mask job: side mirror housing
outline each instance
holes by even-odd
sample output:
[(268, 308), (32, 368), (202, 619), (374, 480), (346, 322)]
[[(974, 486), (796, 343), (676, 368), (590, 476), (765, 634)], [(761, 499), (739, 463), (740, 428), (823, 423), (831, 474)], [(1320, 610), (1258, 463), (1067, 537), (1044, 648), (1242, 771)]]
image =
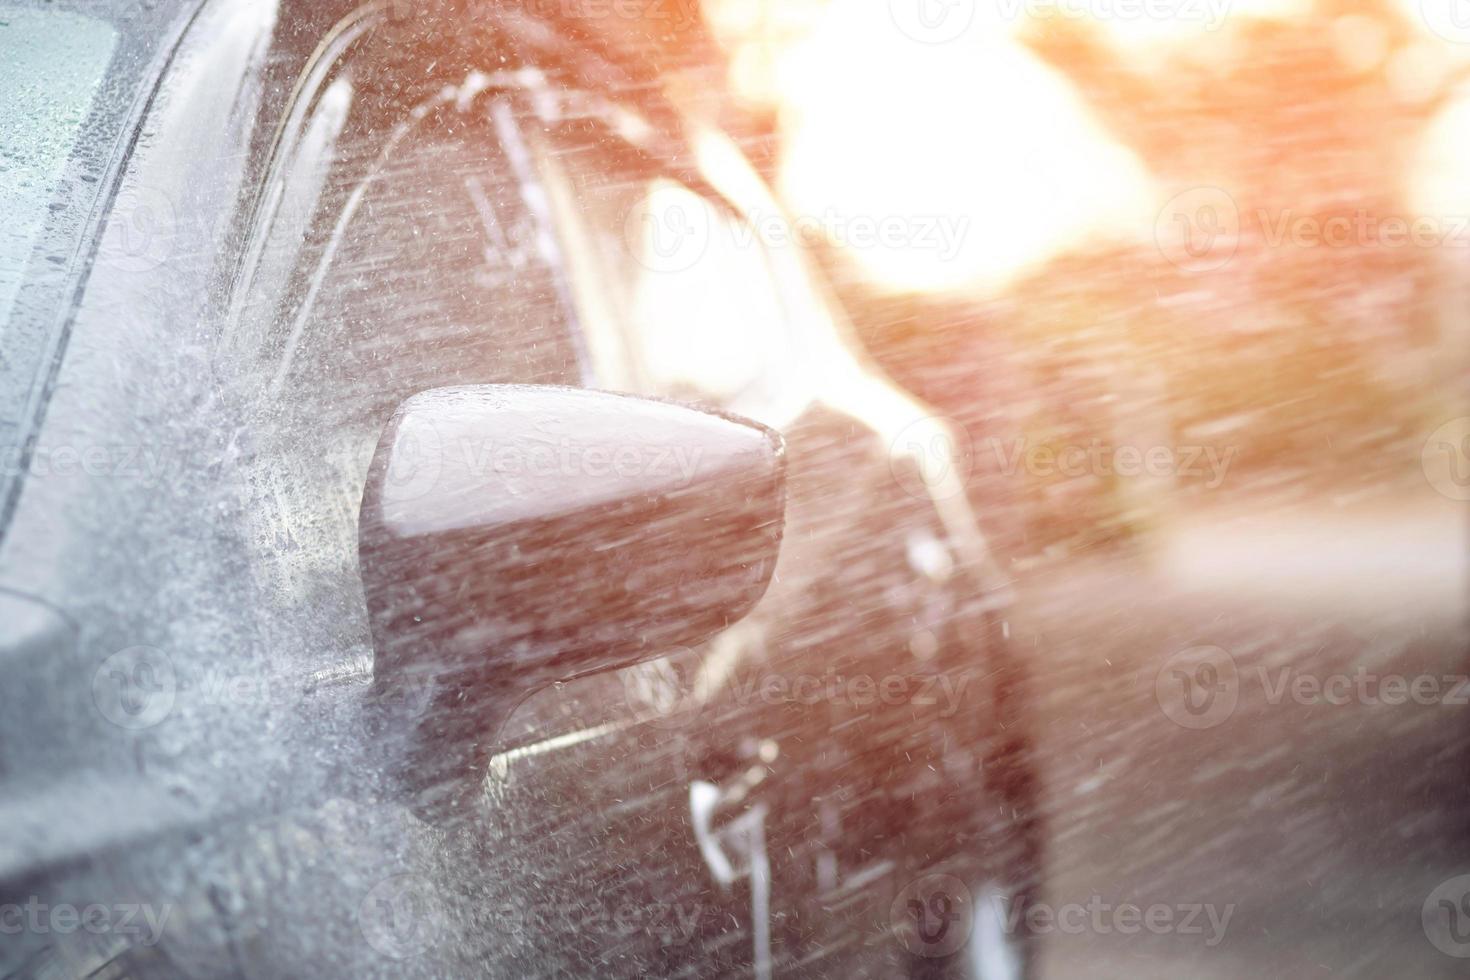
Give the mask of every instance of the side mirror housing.
[(399, 773), (421, 813), (457, 809), (478, 795), (497, 731), (521, 699), (555, 681), (631, 665), (706, 638), (744, 616), (765, 592), (775, 565), (784, 525), (785, 457), (780, 435), (753, 423), (664, 402), (576, 389), (527, 386), (478, 386), (430, 390), (406, 400), (389, 421), (372, 461), (360, 514), (359, 558), (374, 643), (374, 702), (384, 706), (385, 736), (407, 741), (393, 752)]

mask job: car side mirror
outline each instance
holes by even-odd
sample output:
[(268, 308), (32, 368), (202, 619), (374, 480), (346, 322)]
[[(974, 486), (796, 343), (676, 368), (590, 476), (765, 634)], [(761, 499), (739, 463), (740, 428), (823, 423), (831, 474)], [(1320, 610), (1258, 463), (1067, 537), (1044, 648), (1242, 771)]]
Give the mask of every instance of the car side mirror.
[(743, 617), (765, 592), (778, 555), (784, 523), (785, 459), (781, 436), (754, 423), (664, 402), (578, 389), (489, 385), (428, 390), (403, 402), (386, 426), (372, 461), (360, 512), (359, 559), (374, 644), (373, 700), (387, 740), (396, 770), (420, 814), (453, 813), (479, 796), (496, 733), (519, 701), (552, 682), (631, 665), (700, 641)]

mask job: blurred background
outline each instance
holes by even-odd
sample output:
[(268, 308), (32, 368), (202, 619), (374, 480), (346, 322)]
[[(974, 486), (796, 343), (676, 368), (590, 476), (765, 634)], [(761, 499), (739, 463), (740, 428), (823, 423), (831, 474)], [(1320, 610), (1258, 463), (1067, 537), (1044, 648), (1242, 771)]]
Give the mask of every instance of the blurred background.
[[(1395, 705), (1361, 690), (1346, 703), (1269, 693), (1272, 677), (1459, 677), (1470, 671), (1470, 535), (1470, 8), (1456, 0), (705, 0), (702, 10), (717, 48), (664, 75), (675, 98), (735, 133), (813, 245), (866, 350), (897, 380), (954, 422), (970, 499), (1021, 599), (1012, 637), (1034, 660), (1050, 837), (1049, 902), (1212, 903), (1235, 911), (1225, 942), (1209, 947), (1196, 935), (1051, 930), (1044, 943), (1044, 976), (1462, 976), (1466, 963), (1429, 939), (1436, 887), (1470, 870), (1470, 811), (1465, 786), (1470, 710), (1449, 698)], [(1199, 725), (1170, 709), (1170, 665), (1198, 668), (1204, 656), (1230, 672), (1231, 711)]]
[[(1142, 541), (1215, 508), (1305, 502), (1397, 509), (1425, 489), (1425, 463), (1443, 464), (1454, 486), (1470, 477), (1459, 429), (1448, 433), (1438, 459), (1423, 460), (1427, 437), (1464, 413), (1470, 346), (1470, 176), (1464, 171), (1470, 139), (1470, 13), (1427, 2), (1314, 3), (1264, 0), (896, 0), (706, 0), (704, 11), (728, 61), (724, 87), (691, 86), (690, 99), (729, 101), (720, 111), (772, 177), (791, 213), (806, 222), (865, 344), (900, 381), (966, 426), (977, 505), (1009, 509), (992, 531), (1015, 561)], [(1020, 437), (1026, 450), (1129, 445), (1200, 449), (1197, 465), (1158, 466), (1140, 478), (1013, 462)], [(863, 240), (862, 222), (894, 222), (886, 240)]]

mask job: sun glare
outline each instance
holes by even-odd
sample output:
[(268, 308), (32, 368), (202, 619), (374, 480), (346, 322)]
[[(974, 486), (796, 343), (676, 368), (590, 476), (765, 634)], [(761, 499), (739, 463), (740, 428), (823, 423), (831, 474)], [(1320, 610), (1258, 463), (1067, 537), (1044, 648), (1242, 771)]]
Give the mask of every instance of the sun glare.
[(1063, 78), (1001, 29), (982, 29), (945, 46), (917, 44), (893, 29), (880, 4), (834, 2), (819, 30), (786, 60), (780, 84), (785, 151), (781, 174), (782, 192), (796, 213), (912, 222), (908, 237), (878, 243), (836, 242), (880, 285), (898, 291), (996, 291), (1073, 244), (1093, 236), (1133, 236), (1150, 225), (1153, 196), (1147, 174), (1133, 154), (1103, 131)]

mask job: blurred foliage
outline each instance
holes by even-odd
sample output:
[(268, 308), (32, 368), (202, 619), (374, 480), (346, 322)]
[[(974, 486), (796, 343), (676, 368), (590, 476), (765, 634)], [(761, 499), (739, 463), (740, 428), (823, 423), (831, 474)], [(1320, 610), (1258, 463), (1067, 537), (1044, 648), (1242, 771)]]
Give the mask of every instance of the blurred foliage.
[[(1272, 240), (1270, 224), (1282, 215), (1315, 219), (1413, 217), (1405, 189), (1417, 142), (1461, 80), (1448, 72), (1432, 87), (1402, 85), (1390, 70), (1415, 31), (1396, 6), (1376, 0), (1348, 5), (1334, 0), (1297, 19), (1256, 21), (1195, 39), (1147, 67), (1135, 66), (1079, 21), (1046, 22), (1028, 43), (1067, 76), (1116, 137), (1133, 150), (1164, 186), (1218, 186), (1230, 192), (1242, 217), (1238, 248), (1220, 269), (1192, 273), (1172, 266), (1157, 247), (1082, 248), (1056, 259), (1002, 296), (985, 300), (879, 295), (835, 252), (825, 258), (868, 346), (902, 383), (964, 423), (976, 448), (975, 502), (989, 529), (1012, 556), (1078, 550), (1124, 539), (1167, 518), (1171, 508), (1241, 501), (1347, 498), (1423, 488), (1419, 453), (1428, 431), (1462, 410), (1467, 381), (1462, 310), (1445, 317), (1445, 299), (1470, 268), (1431, 248), (1358, 241), (1343, 247), (1303, 247)], [(1124, 438), (1174, 446), (1207, 445), (1235, 453), (1228, 480), (1214, 488), (1189, 475), (1139, 493), (1102, 473), (1076, 477), (1000, 473), (991, 440), (1061, 447)], [(1376, 66), (1345, 57), (1336, 23), (1346, 15), (1374, 23), (1384, 51)]]

